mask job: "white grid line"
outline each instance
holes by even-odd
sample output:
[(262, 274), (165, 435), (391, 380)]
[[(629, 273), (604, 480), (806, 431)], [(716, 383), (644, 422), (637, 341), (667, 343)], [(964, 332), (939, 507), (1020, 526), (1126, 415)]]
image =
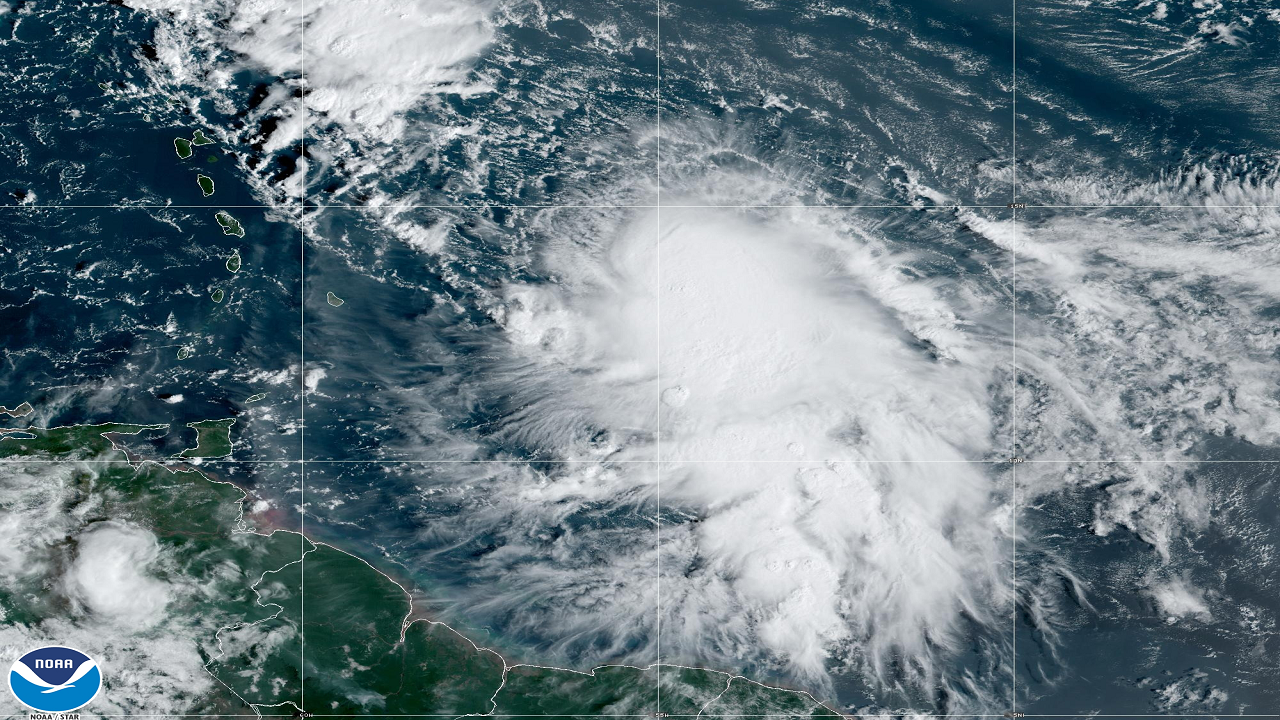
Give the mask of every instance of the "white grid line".
[[(807, 209), (818, 210), (841, 209), (892, 209), (924, 211), (963, 209), (1008, 209), (1008, 204), (947, 204), (920, 206), (907, 203), (883, 204), (671, 204), (520, 204), (478, 203), (474, 204), (435, 205), (316, 205), (322, 209), (334, 208), (356, 210), (410, 209), (471, 210), (495, 208), (512, 209), (754, 209)], [(1143, 209), (1155, 210), (1166, 209), (1280, 209), (1280, 204), (1242, 204), (1230, 205), (1208, 204), (1081, 204), (1059, 205), (1027, 204), (1023, 209)]]
[[(211, 464), (240, 465), (289, 465), (293, 464), (374, 465), (418, 464), (422, 465), (489, 464), (505, 465), (518, 464), (532, 465), (585, 463), (606, 465), (617, 464), (659, 464), (659, 460), (621, 459), (489, 459), (455, 460), (391, 459), (328, 459), (242, 460), (227, 458), (201, 458), (199, 463), (185, 458), (162, 458), (141, 462), (158, 464), (179, 463), (196, 467)], [(810, 465), (849, 464), (922, 464), (967, 465), (977, 464), (1002, 465), (1011, 463), (1006, 459), (818, 459), (737, 460), (733, 459), (681, 459), (660, 461), (664, 464), (797, 464)], [(1280, 460), (1218, 460), (1129, 458), (1125, 459), (1020, 459), (1017, 464), (1051, 464), (1064, 465), (1087, 464), (1186, 464), (1191, 465), (1214, 464), (1280, 465)], [(137, 464), (138, 460), (93, 458), (78, 459), (0, 458), (0, 464)]]
[[(156, 460), (141, 460), (152, 464), (213, 465), (300, 465), (304, 461), (308, 465), (569, 465), (577, 462), (589, 462), (594, 465), (659, 465), (659, 460), (610, 460), (591, 457), (574, 457), (562, 460), (540, 460), (517, 457), (507, 460), (416, 460), (410, 459), (354, 460), (237, 460), (230, 457), (202, 457), (197, 463), (186, 457), (162, 457)], [(1008, 465), (1010, 459), (980, 460), (879, 460), (825, 459), (819, 457), (812, 460), (662, 460), (666, 465), (829, 465)], [(1146, 457), (1119, 457), (1119, 459), (1081, 460), (1050, 459), (1042, 460), (1018, 459), (1018, 465), (1112, 465), (1135, 464), (1164, 465), (1280, 465), (1280, 460), (1163, 460)], [(0, 457), (0, 465), (27, 465), (31, 464), (64, 465), (102, 464), (107, 465), (136, 465), (141, 461), (121, 458), (115, 460), (90, 457), (83, 459), (42, 459), (38, 457)]]
[[(1017, 0), (1011, 0), (1011, 61), (1012, 65), (1011, 96), (1011, 202), (1012, 208), (1011, 231), (1011, 300), (1012, 304), (1011, 337), (1012, 391), (1010, 397), (1012, 458), (1017, 458), (1020, 451), (1018, 432), (1018, 419), (1017, 312), (1018, 308), (1017, 287), (1017, 205), (1018, 199), (1017, 166), (1017, 47), (1016, 31), (1017, 21)], [(1010, 632), (1011, 645), (1010, 690), (1010, 712), (1017, 712), (1017, 632), (1019, 592), (1018, 588), (1017, 543), (1019, 506), (1017, 472), (1017, 463), (1011, 464), (1011, 546), (1012, 550), (1011, 579), (1012, 598)]]
[[(983, 209), (1002, 210), (1009, 209), (1008, 204), (953, 204), (918, 206), (906, 203), (892, 204), (730, 204), (708, 205), (680, 204), (515, 204), (493, 203), (422, 205), (402, 205), (398, 204), (376, 205), (331, 204), (323, 205), (316, 203), (317, 210), (336, 209), (359, 211), (375, 211), (393, 209), (431, 209), (461, 211), (473, 211), (491, 209), (661, 209), (785, 209), (808, 210), (869, 209), (900, 210), (922, 212), (962, 209)], [(1108, 210), (1117, 209), (1161, 210), (1270, 209), (1280, 210), (1279, 204), (1027, 204), (1021, 210), (1084, 209)], [(209, 206), (175, 205), (112, 204), (108, 205), (0, 205), (0, 210), (12, 210), (147, 209), (209, 209)], [(223, 208), (276, 210), (303, 209), (307, 198), (303, 197), (298, 203), (266, 203), (246, 205), (219, 205)]]
[(655, 442), (657, 458), (655, 493), (656, 509), (655, 525), (656, 619), (655, 630), (656, 656), (656, 713), (661, 713), (662, 631), (661, 563), (662, 551), (661, 537), (662, 515), (661, 489), (662, 479), (661, 454), (661, 391), (661, 316), (662, 270), (660, 249), (662, 232), (661, 220), (662, 192), (661, 167), (661, 75), (661, 38), (662, 0), (655, 0), (657, 8), (655, 53), (656, 91), (655, 103), (656, 109), (656, 128), (655, 189), (656, 196), (655, 221), (655, 254), (657, 269), (655, 296), (655, 354), (657, 379), (655, 391)]
[[(193, 209), (208, 210), (211, 205), (145, 204), (116, 203), (103, 205), (61, 204), (50, 204), (0, 205), (0, 209), (19, 210), (60, 210), (83, 209)], [(279, 209), (292, 207), (295, 203), (283, 203), (279, 204), (265, 203), (257, 203), (255, 204), (241, 205), (219, 204), (218, 208), (252, 208)]]
[(306, 46), (305, 42), (306, 10), (305, 0), (300, 0), (300, 106), (301, 110), (299, 163), (302, 170), (298, 216), (300, 232), (300, 359), (299, 365), (300, 381), (300, 441), (299, 445), (300, 491), (299, 505), (300, 511), (300, 540), (302, 553), (300, 559), (300, 618), (299, 625), (300, 657), (299, 680), (300, 684), (299, 711), (305, 713), (306, 659), (305, 629), (306, 623), (305, 590), (305, 560), (308, 544), (305, 527), (306, 506), (305, 495), (306, 461), (305, 443), (306, 425), (305, 418), (306, 394), (305, 339), (306, 274), (305, 269), (306, 229), (307, 162), (305, 151), (305, 138), (307, 131), (307, 109), (306, 105), (307, 87), (305, 71)]

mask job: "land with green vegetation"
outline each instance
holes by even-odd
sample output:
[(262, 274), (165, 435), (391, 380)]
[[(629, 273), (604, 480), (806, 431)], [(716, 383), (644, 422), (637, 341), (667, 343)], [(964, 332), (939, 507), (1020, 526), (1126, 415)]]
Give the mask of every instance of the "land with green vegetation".
[(235, 273), (239, 271), (242, 265), (241, 257), (238, 250), (235, 250), (231, 256), (226, 260), (226, 269), (230, 272)]
[(174, 141), (175, 151), (180, 159), (187, 159), (193, 154), (191, 141), (184, 138), (175, 138)]
[(23, 402), (11, 409), (0, 405), (0, 413), (7, 415), (10, 417), (15, 418), (25, 417), (33, 412), (32, 406), (27, 402)]
[(232, 443), (230, 437), (231, 428), (237, 420), (233, 419), (210, 420), (188, 423), (187, 427), (195, 429), (197, 434), (195, 447), (183, 450), (178, 456), (186, 458), (205, 458), (224, 457), (230, 455), (232, 451)]
[[(584, 671), (514, 664), (437, 621), (415, 620), (409, 593), (385, 574), (349, 553), (290, 531), (267, 529), (245, 506), (249, 495), (211, 470), (196, 469), (176, 458), (134, 457), (127, 462), (70, 463), (46, 490), (63, 494), (66, 514), (83, 532), (98, 523), (124, 521), (153, 533), (163, 561), (149, 570), (157, 580), (201, 592), (174, 594), (168, 611), (173, 617), (188, 618), (192, 644), (205, 649), (205, 669), (218, 681), (186, 711), (196, 715), (257, 714), (270, 705), (278, 711), (324, 715), (531, 715), (587, 718), (602, 715), (699, 715), (711, 718), (752, 715), (792, 718), (839, 717), (806, 693), (769, 687), (727, 673), (669, 665), (643, 667), (604, 666)], [(169, 430), (167, 425), (109, 424), (0, 432), (0, 458), (123, 460), (113, 437)], [(57, 587), (57, 574), (73, 560), (75, 541), (50, 546), (56, 556), (20, 579), (0, 579), (0, 625), (59, 622), (65, 605), (49, 601), (40, 588)], [(190, 424), (229, 446), (230, 420)], [(656, 707), (656, 684), (661, 683), (661, 707)], [(300, 639), (306, 634), (305, 667)], [(305, 686), (306, 708), (298, 707)], [(301, 607), (306, 592), (305, 626)]]
[(161, 424), (144, 425), (140, 424), (104, 423), (93, 425), (75, 425), (51, 428), (30, 427), (18, 429), (0, 429), (0, 458), (21, 457), (40, 459), (82, 460), (93, 459), (104, 454), (121, 452), (114, 439), (126, 436), (135, 436), (146, 431), (166, 430), (169, 426)]
[(190, 348), (186, 347), (181, 347), (177, 352), (176, 356), (178, 360), (186, 360), (194, 354)]
[(225, 296), (224, 290), (220, 288), (216, 288), (211, 294), (211, 299), (216, 303), (221, 303)]
[(215, 218), (225, 234), (243, 238), (245, 235), (245, 231), (238, 221), (225, 211), (220, 211), (215, 214)]
[(267, 393), (258, 393), (253, 395), (252, 395), (245, 400), (245, 404), (253, 403), (259, 401), (263, 399), (267, 396)]
[(327, 293), (326, 299), (329, 305), (336, 307), (343, 305), (345, 301), (332, 292), (331, 291)]
[[(217, 482), (187, 466), (150, 463), (100, 462), (91, 464), (44, 464), (26, 467), (11, 465), (0, 468), (0, 476), (13, 472), (42, 472), (47, 475), (45, 493), (58, 499), (71, 541), (52, 545), (40, 567), (0, 581), (0, 624), (36, 629), (46, 622), (62, 628), (67, 608), (50, 589), (61, 580), (56, 573), (74, 563), (77, 544), (73, 539), (103, 523), (123, 523), (150, 531), (165, 562), (150, 569), (155, 581), (201, 588), (201, 593), (174, 593), (166, 610), (174, 617), (185, 618), (194, 643), (215, 643), (216, 628), (249, 624), (266, 628), (276, 610), (273, 603), (297, 601), (296, 585), (283, 587), (277, 597), (260, 594), (254, 587), (271, 582), (274, 573), (300, 557), (304, 547), (299, 536), (291, 533), (256, 534), (240, 517), (244, 493), (228, 483)], [(98, 431), (106, 426), (29, 430), (39, 436), (38, 450), (28, 441), (0, 440), (0, 457), (15, 459), (28, 457), (108, 460), (120, 457)], [(215, 681), (206, 694), (193, 700), (189, 713), (204, 715), (254, 714), (244, 699)], [(228, 674), (235, 658), (211, 658), (207, 666), (213, 675)], [(116, 428), (158, 428), (154, 426), (111, 425)], [(109, 696), (112, 690), (108, 682), (101, 694)]]
[(200, 173), (197, 177), (197, 182), (205, 198), (213, 195), (215, 190), (214, 181), (209, 177)]
[(196, 129), (193, 134), (192, 145), (199, 146), (213, 144), (215, 141), (206, 136), (201, 129)]

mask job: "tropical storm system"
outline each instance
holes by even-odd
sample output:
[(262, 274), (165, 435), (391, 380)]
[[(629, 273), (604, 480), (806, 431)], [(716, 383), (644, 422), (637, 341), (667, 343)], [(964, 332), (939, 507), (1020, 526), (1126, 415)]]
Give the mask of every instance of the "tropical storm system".
[(9, 716), (494, 716), (725, 718), (1219, 716), (1280, 714), (1280, 4), (1247, 0), (0, 0), (0, 658), (11, 671), (0, 709)]

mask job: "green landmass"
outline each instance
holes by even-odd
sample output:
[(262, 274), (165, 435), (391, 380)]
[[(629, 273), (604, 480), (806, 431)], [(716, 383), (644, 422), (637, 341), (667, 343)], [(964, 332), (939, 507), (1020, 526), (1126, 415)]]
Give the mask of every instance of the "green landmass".
[(206, 161), (209, 163), (217, 163), (218, 161), (218, 157), (212, 154), (207, 156)]
[(659, 673), (657, 667), (643, 668), (615, 666), (597, 668), (588, 673), (573, 673), (558, 669), (518, 665), (509, 671), (506, 682), (496, 697), (498, 714), (509, 715), (649, 715), (655, 711), (656, 687)]
[(267, 393), (258, 393), (253, 395), (252, 395), (245, 400), (246, 405), (247, 404), (259, 401), (263, 399), (267, 396)]
[(204, 197), (208, 197), (214, 194), (214, 181), (209, 177), (202, 174), (197, 175), (197, 181), (199, 186), (202, 191)]
[(213, 144), (215, 141), (204, 135), (203, 131), (200, 129), (196, 129), (193, 134), (192, 145), (199, 146)]
[[(62, 492), (67, 517), (83, 531), (96, 523), (125, 521), (154, 534), (163, 561), (148, 570), (160, 581), (200, 591), (175, 593), (166, 614), (184, 623), (216, 683), (186, 712), (197, 715), (255, 715), (270, 705), (272, 714), (359, 715), (526, 715), (591, 718), (602, 715), (769, 716), (783, 719), (838, 716), (806, 693), (769, 687), (720, 671), (666, 665), (645, 667), (603, 666), (585, 672), (510, 663), (439, 622), (412, 618), (411, 597), (399, 584), (354, 555), (286, 530), (265, 531), (254, 516), (243, 514), (247, 492), (176, 460), (134, 458), (130, 461), (72, 465), (71, 479), (59, 478), (41, 492)], [(75, 541), (50, 546), (51, 554), (29, 573), (0, 578), (0, 626), (65, 622), (66, 605), (50, 599), (75, 551)], [(29, 428), (0, 437), (0, 456), (75, 459), (109, 458), (119, 451), (109, 436), (165, 429), (165, 425), (106, 424), (45, 429)], [(200, 434), (195, 452), (230, 450), (230, 419), (189, 424)], [(660, 682), (662, 707), (657, 707), (655, 684)]]
[(332, 292), (328, 292), (326, 298), (329, 305), (336, 307), (343, 305), (345, 301)]
[(74, 460), (94, 458), (103, 455), (122, 451), (112, 440), (112, 436), (132, 436), (148, 430), (167, 429), (167, 425), (150, 425), (111, 423), (93, 425), (78, 425), (50, 428), (29, 427), (18, 430), (0, 430), (0, 458), (21, 457)]
[[(183, 466), (167, 467), (157, 464), (99, 463), (82, 465), (42, 466), (51, 470), (71, 469), (50, 477), (45, 495), (60, 499), (62, 520), (70, 522), (69, 537), (106, 522), (125, 522), (153, 533), (164, 563), (149, 569), (156, 580), (177, 586), (199, 588), (199, 592), (174, 593), (165, 612), (189, 632), (192, 644), (218, 651), (217, 639), (224, 640), (224, 655), (205, 658), (208, 671), (217, 678), (231, 675), (236, 664), (251, 666), (271, 680), (283, 681), (275, 687), (287, 699), (297, 698), (296, 665), (300, 653), (299, 630), (287, 620), (272, 620), (282, 607), (295, 607), (300, 603), (299, 584), (289, 574), (308, 545), (295, 533), (256, 534), (241, 520), (240, 503), (246, 494), (228, 483), (214, 482), (202, 473)], [(0, 580), (0, 626), (56, 636), (66, 624), (67, 605), (52, 588), (62, 579), (56, 573), (75, 562), (76, 542), (51, 545), (40, 567)], [(213, 682), (209, 691), (191, 699), (189, 713), (208, 717), (257, 714), (246, 700), (221, 683)], [(258, 660), (226, 642), (228, 634), (217, 628), (250, 628), (284, 638), (271, 656)], [(100, 694), (109, 698), (113, 690), (109, 679)], [(127, 707), (134, 699), (117, 695), (114, 699)], [(3, 506), (0, 511), (19, 510)], [(296, 677), (289, 686), (289, 673)]]
[(213, 291), (211, 295), (211, 299), (216, 303), (221, 303), (225, 296), (224, 289), (218, 288)]
[(226, 262), (226, 269), (231, 272), (234, 273), (238, 272), (242, 265), (242, 261), (238, 251), (236, 249)]
[(25, 417), (33, 412), (33, 407), (27, 402), (23, 402), (12, 409), (0, 405), (0, 412), (13, 418)]
[(176, 153), (180, 159), (186, 159), (191, 157), (192, 153), (192, 142), (184, 138), (175, 138), (174, 142)]
[(203, 458), (224, 457), (230, 455), (232, 451), (232, 445), (230, 437), (230, 430), (237, 420), (233, 419), (207, 420), (189, 423), (186, 426), (197, 430), (197, 442), (195, 447), (186, 449), (180, 453), (178, 457), (193, 458)]
[(187, 359), (193, 355), (193, 351), (186, 347), (180, 347), (177, 353), (177, 360), (183, 360)]
[(215, 219), (222, 228), (224, 234), (243, 238), (245, 233), (241, 225), (229, 214), (224, 211), (220, 211), (215, 214)]
[[(310, 620), (305, 627), (308, 669), (305, 676), (307, 704), (335, 714), (392, 713), (437, 714), (483, 714), (491, 709), (490, 699), (502, 683), (504, 660), (492, 651), (482, 650), (444, 625), (418, 621), (401, 630), (410, 602), (404, 590), (353, 556), (320, 544), (306, 557), (307, 569), (304, 588)], [(364, 629), (353, 636), (352, 628)]]

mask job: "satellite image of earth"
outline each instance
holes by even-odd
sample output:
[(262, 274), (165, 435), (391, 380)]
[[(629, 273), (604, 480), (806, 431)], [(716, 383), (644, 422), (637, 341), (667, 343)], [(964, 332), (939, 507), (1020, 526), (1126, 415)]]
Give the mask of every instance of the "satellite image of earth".
[[(1280, 716), (1280, 2), (1236, 0), (0, 0), (0, 659), (45, 684), (17, 659), (43, 646), (69, 646), (96, 662), (102, 685), (81, 716), (778, 717)], [(7, 717), (38, 711), (13, 689), (0, 702)]]

